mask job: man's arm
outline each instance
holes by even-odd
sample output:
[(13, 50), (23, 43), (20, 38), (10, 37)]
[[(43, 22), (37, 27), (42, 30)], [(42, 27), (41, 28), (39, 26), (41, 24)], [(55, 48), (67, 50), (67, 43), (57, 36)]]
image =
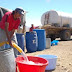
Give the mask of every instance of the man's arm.
[(25, 31), (25, 25), (23, 25), (23, 28), (22, 33), (26, 32)]
[(15, 31), (15, 30), (14, 28), (11, 32), (10, 36), (10, 40), (11, 39)]
[(8, 35), (8, 31), (9, 23), (7, 22), (5, 22), (5, 30), (8, 41), (10, 45), (12, 45), (11, 42), (10, 36)]

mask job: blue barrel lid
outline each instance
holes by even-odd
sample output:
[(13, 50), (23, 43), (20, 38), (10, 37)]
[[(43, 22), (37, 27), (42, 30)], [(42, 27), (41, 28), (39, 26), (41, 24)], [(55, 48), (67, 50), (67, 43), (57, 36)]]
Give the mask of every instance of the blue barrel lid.
[(24, 33), (15, 33), (18, 35), (24, 35)]
[(36, 30), (46, 30), (44, 29), (33, 29), (33, 31)]

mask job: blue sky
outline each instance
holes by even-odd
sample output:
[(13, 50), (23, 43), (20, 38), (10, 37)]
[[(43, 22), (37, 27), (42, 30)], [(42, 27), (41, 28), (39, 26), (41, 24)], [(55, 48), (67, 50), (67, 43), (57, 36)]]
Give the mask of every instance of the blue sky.
[(41, 25), (41, 17), (43, 13), (52, 9), (59, 11), (67, 12), (68, 13), (72, 13), (72, 0), (0, 0), (0, 6), (2, 6), (2, 7), (14, 10), (16, 7), (21, 7), (25, 10), (29, 12), (26, 14), (26, 22), (27, 20), (26, 26), (29, 26), (30, 27), (32, 23), (36, 26), (39, 25)]

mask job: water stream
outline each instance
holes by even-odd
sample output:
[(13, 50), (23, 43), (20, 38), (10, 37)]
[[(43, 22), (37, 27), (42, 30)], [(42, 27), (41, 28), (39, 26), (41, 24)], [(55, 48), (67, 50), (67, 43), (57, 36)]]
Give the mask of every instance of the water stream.
[(43, 63), (40, 63), (36, 62), (38, 63), (31, 61), (29, 61), (27, 57), (23, 51), (22, 51), (21, 55), (22, 55), (24, 59), (21, 63), (34, 65), (43, 65)]
[(29, 62), (28, 58), (27, 57), (23, 51), (22, 51), (21, 55), (22, 55), (25, 61)]

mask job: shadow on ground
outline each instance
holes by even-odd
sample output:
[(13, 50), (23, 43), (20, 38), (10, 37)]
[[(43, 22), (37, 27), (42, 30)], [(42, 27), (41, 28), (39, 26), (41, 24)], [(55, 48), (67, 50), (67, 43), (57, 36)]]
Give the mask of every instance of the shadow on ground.
[(53, 72), (55, 69), (51, 70), (45, 70), (45, 72)]
[[(60, 41), (65, 41), (67, 40), (57, 40)], [(72, 39), (68, 40), (68, 41), (72, 41)]]

